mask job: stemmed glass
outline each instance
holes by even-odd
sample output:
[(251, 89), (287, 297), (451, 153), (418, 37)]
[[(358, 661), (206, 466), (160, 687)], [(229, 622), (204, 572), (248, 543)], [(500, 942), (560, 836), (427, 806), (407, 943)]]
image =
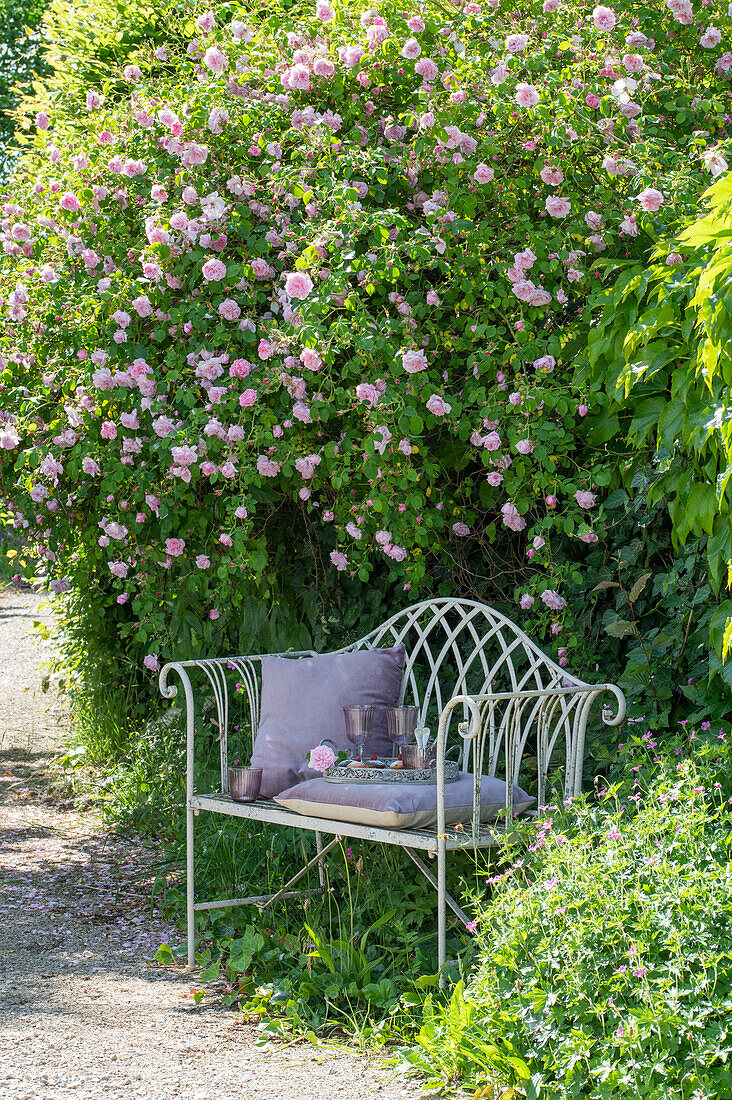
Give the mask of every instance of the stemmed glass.
[(343, 706), (346, 735), (349, 741), (356, 747), (356, 759), (362, 759), (365, 745), (371, 737), (373, 728), (374, 705), (360, 705), (358, 706)]
[(419, 706), (395, 706), (385, 708), (389, 735), (394, 745), (395, 750), (394, 755), (398, 757), (402, 747), (408, 744), (413, 740), (419, 716)]

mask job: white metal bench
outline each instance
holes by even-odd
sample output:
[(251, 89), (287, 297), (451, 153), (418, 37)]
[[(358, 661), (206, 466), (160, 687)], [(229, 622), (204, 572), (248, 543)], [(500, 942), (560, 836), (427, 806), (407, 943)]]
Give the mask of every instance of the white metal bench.
[[(420, 706), (420, 723), (437, 729), (437, 821), (435, 827), (399, 830), (301, 815), (264, 798), (252, 803), (235, 803), (228, 795), (228, 738), (232, 709), (232, 688), (238, 683), (247, 701), (252, 738), (256, 737), (259, 715), (261, 655), (172, 662), (161, 668), (159, 680), (162, 697), (172, 700), (179, 689), (168, 680), (174, 671), (181, 679), (185, 695), (187, 726), (187, 922), (189, 967), (194, 967), (195, 911), (241, 905), (265, 906), (300, 893), (292, 888), (315, 865), (324, 889), (323, 860), (343, 836), (401, 846), (438, 892), (438, 956), (441, 974), (446, 960), (446, 906), (467, 924), (467, 917), (446, 889), (446, 861), (448, 851), (495, 844), (498, 831), (511, 821), (513, 783), (518, 782), (527, 744), (537, 762), (537, 805), (544, 804), (548, 771), (553, 755), (563, 748), (563, 797), (575, 797), (581, 790), (586, 725), (594, 700), (604, 691), (614, 695), (615, 707), (602, 709), (603, 722), (618, 726), (625, 716), (625, 697), (613, 684), (589, 684), (571, 675), (540, 650), (523, 631), (499, 612), (474, 601), (444, 598), (423, 601), (393, 615), (387, 622), (337, 653), (406, 643), (406, 658), (400, 700)], [(317, 855), (275, 894), (213, 901), (196, 900), (194, 868), (194, 816), (203, 811), (314, 831)], [(221, 791), (197, 794), (194, 781), (194, 741), (196, 729), (196, 701), (213, 695), (220, 746)], [(461, 768), (474, 776), (473, 820), (458, 828), (445, 825), (444, 762), (452, 747), (459, 757)], [(480, 822), (480, 783), (482, 774), (506, 777), (506, 810), (504, 823), (487, 825)], [(437, 877), (432, 874), (419, 853), (437, 857)], [(313, 650), (279, 655), (296, 658), (316, 656)], [(191, 678), (198, 672), (195, 695)], [(334, 838), (324, 845), (323, 834)]]

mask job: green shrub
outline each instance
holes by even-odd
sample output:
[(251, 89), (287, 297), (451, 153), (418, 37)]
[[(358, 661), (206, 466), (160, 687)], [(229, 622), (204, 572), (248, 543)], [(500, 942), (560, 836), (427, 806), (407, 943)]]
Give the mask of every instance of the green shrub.
[[(591, 330), (593, 296), (620, 264), (642, 269), (658, 235), (693, 218), (708, 171), (691, 118), (711, 132), (722, 126), (728, 63), (720, 41), (704, 42), (660, 0), (625, 3), (599, 24), (589, 3), (446, 9), (441, 3), (357, 5), (274, 4), (261, 16), (231, 3), (205, 13), (191, 2), (154, 9), (96, 0), (69, 8), (54, 4), (49, 17), (51, 79), (19, 111), (27, 148), (2, 211), (0, 453), (3, 497), (35, 542), (59, 593), (74, 588), (96, 604), (138, 666), (169, 658), (302, 638), (369, 587), (391, 604), (441, 590), (483, 595), (512, 607), (563, 662), (587, 648), (564, 614), (567, 587), (582, 585), (584, 560), (608, 530), (605, 500), (624, 483), (624, 439), (601, 382), (576, 369)], [(283, 628), (258, 638), (260, 612)]]

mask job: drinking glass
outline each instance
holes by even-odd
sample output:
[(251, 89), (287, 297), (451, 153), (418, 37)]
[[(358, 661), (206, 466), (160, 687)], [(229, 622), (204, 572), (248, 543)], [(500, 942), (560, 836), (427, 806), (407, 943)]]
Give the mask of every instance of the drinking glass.
[(262, 769), (255, 767), (244, 767), (230, 766), (228, 770), (229, 793), (233, 801), (240, 802), (249, 802), (256, 801), (259, 795), (262, 777)]
[(359, 705), (357, 706), (343, 706), (346, 735), (349, 741), (355, 746), (357, 758), (362, 759), (364, 747), (372, 735), (373, 727), (373, 720), (375, 707), (371, 705)]
[(419, 706), (394, 706), (385, 708), (387, 720), (388, 733), (394, 745), (394, 756), (398, 757), (402, 747), (408, 744), (413, 740), (419, 715)]

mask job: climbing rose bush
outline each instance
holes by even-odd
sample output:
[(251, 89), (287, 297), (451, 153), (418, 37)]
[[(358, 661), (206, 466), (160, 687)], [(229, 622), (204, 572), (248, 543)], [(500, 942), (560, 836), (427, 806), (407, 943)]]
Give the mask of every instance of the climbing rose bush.
[(181, 16), (166, 45), (142, 50), (101, 87), (55, 93), (37, 107), (30, 148), (2, 208), (0, 460), (1, 493), (48, 563), (56, 592), (82, 582), (114, 596), (123, 628), (156, 669), (172, 603), (203, 607), (192, 626), (210, 642), (219, 620), (236, 615), (242, 592), (264, 575), (272, 552), (272, 518), (284, 504), (296, 508), (325, 568), (364, 580), (385, 566), (414, 594), (429, 584), (431, 561), (496, 551), (518, 580), (511, 595), (537, 628), (561, 630), (563, 570), (551, 553), (561, 540), (576, 562), (604, 530), (602, 498), (619, 480), (601, 384), (576, 369), (589, 331), (587, 300), (619, 264), (642, 263), (657, 235), (690, 215), (709, 176), (725, 169), (731, 59), (727, 7), (675, 0), (602, 6), (546, 0), (517, 7), (501, 0), (445, 8), (430, 4), (333, 5), (322, 0), (253, 20), (234, 3)]

